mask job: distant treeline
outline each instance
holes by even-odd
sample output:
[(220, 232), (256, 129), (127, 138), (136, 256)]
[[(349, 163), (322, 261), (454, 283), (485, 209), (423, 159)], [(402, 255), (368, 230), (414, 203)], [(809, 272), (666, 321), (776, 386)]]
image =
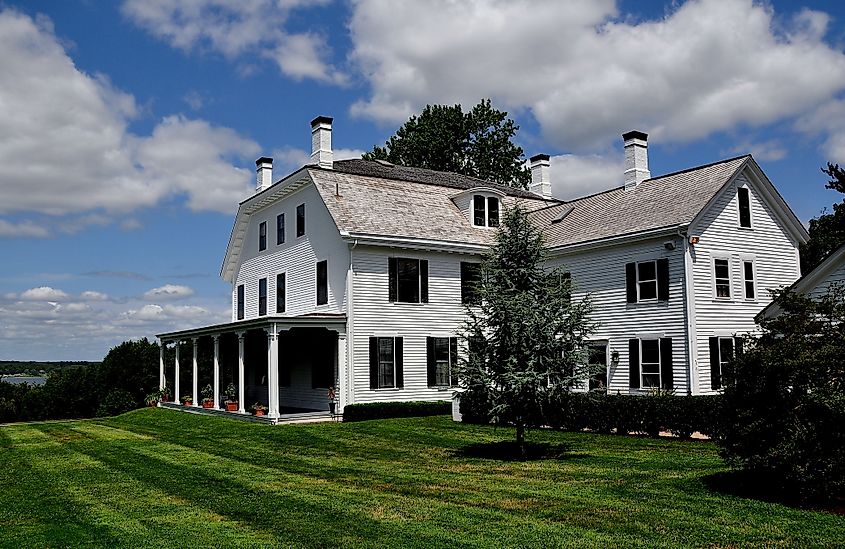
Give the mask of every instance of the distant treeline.
[(99, 362), (83, 361), (4, 361), (0, 360), (0, 375), (6, 375), (21, 374), (31, 376), (37, 376), (48, 375), (54, 371), (87, 366), (96, 366), (100, 364)]

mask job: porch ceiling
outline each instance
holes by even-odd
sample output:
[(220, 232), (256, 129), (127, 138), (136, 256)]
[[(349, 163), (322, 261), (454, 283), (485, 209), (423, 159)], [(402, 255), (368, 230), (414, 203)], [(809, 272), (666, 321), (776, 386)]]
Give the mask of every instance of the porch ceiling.
[(344, 333), (346, 329), (346, 315), (341, 313), (336, 314), (320, 313), (293, 317), (285, 316), (267, 316), (255, 319), (245, 320), (158, 334), (155, 336), (161, 341), (173, 341), (198, 337), (216, 335), (271, 327), (276, 324), (278, 330), (285, 330), (300, 327), (306, 327), (325, 328)]

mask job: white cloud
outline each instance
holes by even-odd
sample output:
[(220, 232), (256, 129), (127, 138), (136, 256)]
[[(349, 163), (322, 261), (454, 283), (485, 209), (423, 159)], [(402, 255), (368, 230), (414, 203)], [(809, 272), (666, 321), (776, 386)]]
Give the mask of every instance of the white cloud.
[(742, 125), (759, 126), (799, 116), (845, 90), (845, 54), (823, 42), (829, 19), (824, 13), (805, 10), (791, 20), (778, 20), (768, 4), (742, 0), (689, 0), (659, 19), (639, 21), (619, 12), (613, 0), (533, 1), (476, 0), (463, 2), (437, 1), (357, 0), (350, 25), (353, 48), (351, 58), (370, 83), (371, 97), (352, 106), (352, 113), (396, 124), (427, 103), (461, 103), (468, 106), (487, 96), (507, 110), (530, 109), (548, 140), (562, 150), (593, 152), (606, 149), (623, 131), (640, 128), (660, 140), (692, 140)]
[(230, 60), (246, 59), (248, 64), (257, 56), (273, 60), (282, 73), (296, 80), (307, 78), (326, 83), (345, 84), (348, 77), (329, 62), (330, 52), (325, 37), (312, 32), (296, 33), (285, 28), (292, 10), (312, 7), (326, 4), (328, 0), (296, 1), (250, 0), (195, 0), (177, 3), (169, 0), (124, 0), (122, 11), (125, 17), (154, 36), (183, 51), (208, 50), (219, 53)]
[[(0, 128), (0, 214), (19, 212), (69, 216), (61, 222), (62, 230), (73, 232), (92, 224), (112, 223), (117, 215), (155, 203), (169, 196), (187, 196), (190, 208), (231, 213), (237, 201), (250, 193), (251, 171), (234, 167), (231, 161), (256, 157), (259, 145), (232, 130), (182, 116), (167, 116), (156, 125), (151, 135), (135, 135), (127, 130), (128, 122), (138, 113), (134, 98), (114, 88), (104, 76), (82, 73), (68, 56), (48, 22), (7, 9), (0, 12)], [(0, 219), (0, 236), (47, 236), (47, 232), (31, 219), (12, 221)]]
[[(279, 170), (278, 174), (290, 172), (298, 169), (310, 162), (310, 152), (303, 149), (291, 147), (288, 147), (274, 151), (273, 155), (274, 161), (274, 171)], [(339, 149), (333, 149), (333, 160), (342, 160), (360, 158), (365, 151), (360, 149), (337, 148)]]
[(109, 296), (104, 293), (88, 290), (90, 291), (85, 291), (80, 294), (80, 298), (84, 301), (105, 301), (109, 300)]
[(552, 194), (555, 198), (570, 200), (622, 185), (624, 166), (622, 154), (609, 157), (597, 155), (567, 155), (551, 156), (550, 161), (550, 178), (552, 185)]
[(61, 301), (66, 300), (70, 297), (68, 294), (61, 290), (46, 286), (40, 286), (42, 287), (33, 288), (26, 290), (19, 295), (20, 299), (30, 301)]
[(816, 110), (801, 118), (796, 123), (796, 127), (806, 133), (822, 136), (822, 151), (828, 156), (828, 161), (845, 165), (845, 125), (843, 121), (845, 117), (845, 99), (830, 101), (820, 106)]
[(182, 299), (188, 297), (194, 294), (194, 290), (188, 286), (180, 285), (167, 284), (162, 287), (154, 288), (146, 292), (143, 297), (147, 300), (152, 300), (167, 299), (165, 300)]

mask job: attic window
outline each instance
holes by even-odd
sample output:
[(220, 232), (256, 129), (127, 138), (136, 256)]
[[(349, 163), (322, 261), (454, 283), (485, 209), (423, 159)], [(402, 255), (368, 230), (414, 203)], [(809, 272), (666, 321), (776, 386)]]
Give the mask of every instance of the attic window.
[(480, 195), (474, 195), (473, 200), (473, 225), (483, 227), (499, 227), (499, 199), (496, 197), (487, 197)]

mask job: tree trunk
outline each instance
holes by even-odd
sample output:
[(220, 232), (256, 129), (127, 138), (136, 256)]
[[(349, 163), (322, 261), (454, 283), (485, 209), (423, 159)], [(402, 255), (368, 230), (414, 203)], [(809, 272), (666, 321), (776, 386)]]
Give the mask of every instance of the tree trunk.
[(525, 425), (522, 423), (516, 423), (516, 441), (520, 454), (522, 460), (525, 461), (527, 458), (527, 452), (525, 438)]

